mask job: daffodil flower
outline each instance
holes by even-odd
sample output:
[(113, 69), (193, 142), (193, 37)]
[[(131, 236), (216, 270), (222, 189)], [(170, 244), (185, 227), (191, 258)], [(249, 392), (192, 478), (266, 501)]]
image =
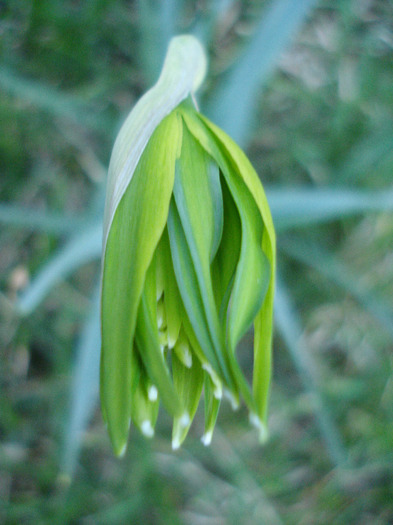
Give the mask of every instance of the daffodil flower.
[[(271, 369), (272, 314), (275, 262), (275, 235), (271, 215), (260, 180), (243, 152), (229, 137), (195, 109), (193, 98), (205, 75), (206, 61), (202, 47), (193, 36), (178, 36), (171, 41), (161, 75), (156, 85), (141, 98), (123, 125), (115, 143), (110, 163), (104, 224), (101, 303), (102, 344), (101, 363), (101, 394), (102, 410), (114, 450), (119, 455), (125, 452), (131, 421), (147, 436), (153, 436), (160, 402), (173, 418), (172, 447), (178, 448), (186, 436), (200, 401), (204, 397), (205, 429), (202, 440), (207, 446), (211, 440), (221, 399), (226, 396), (235, 408), (243, 401), (248, 408), (251, 422), (257, 426), (262, 441), (266, 435), (267, 402)], [(254, 322), (254, 355), (252, 387), (248, 383), (236, 357), (237, 344)]]

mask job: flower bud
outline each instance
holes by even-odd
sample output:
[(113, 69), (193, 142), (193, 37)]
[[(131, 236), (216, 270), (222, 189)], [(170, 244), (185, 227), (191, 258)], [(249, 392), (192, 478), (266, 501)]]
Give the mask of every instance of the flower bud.
[[(202, 395), (204, 399), (205, 423), (204, 444), (210, 444), (222, 395), (229, 398), (235, 409), (244, 400), (250, 414), (250, 421), (258, 427), (262, 440), (266, 434), (267, 401), (270, 376), (275, 259), (275, 235), (271, 216), (260, 180), (243, 152), (225, 133), (195, 110), (191, 97), (203, 79), (206, 63), (201, 45), (191, 36), (181, 36), (172, 40), (159, 82), (138, 103), (124, 124), (116, 141), (110, 163), (105, 217), (102, 274), (102, 310), (101, 398), (103, 412), (115, 452), (120, 455), (125, 451), (131, 420), (147, 438), (153, 435), (160, 402), (173, 418), (172, 447), (178, 448), (186, 436)], [(237, 344), (254, 322), (254, 362), (251, 388), (236, 358)]]

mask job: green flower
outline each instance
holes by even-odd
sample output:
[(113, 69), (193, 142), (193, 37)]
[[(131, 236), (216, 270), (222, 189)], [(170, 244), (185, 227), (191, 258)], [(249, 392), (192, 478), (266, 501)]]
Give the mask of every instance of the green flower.
[[(221, 399), (225, 395), (236, 409), (242, 398), (250, 412), (250, 421), (259, 428), (261, 440), (266, 436), (266, 414), (271, 365), (272, 316), (275, 262), (275, 234), (266, 198), (258, 177), (245, 155), (227, 135), (195, 110), (190, 98), (203, 80), (206, 68), (204, 53), (198, 41), (189, 35), (172, 39), (160, 79), (133, 109), (118, 135), (110, 162), (105, 219), (102, 276), (102, 312), (101, 397), (103, 414), (115, 452), (120, 455), (125, 451), (131, 421), (147, 436), (153, 436), (160, 401), (173, 418), (172, 446), (177, 449), (186, 436), (202, 394), (204, 398), (205, 430), (202, 441), (210, 444)], [(254, 363), (251, 389), (236, 358), (236, 346), (254, 321)]]

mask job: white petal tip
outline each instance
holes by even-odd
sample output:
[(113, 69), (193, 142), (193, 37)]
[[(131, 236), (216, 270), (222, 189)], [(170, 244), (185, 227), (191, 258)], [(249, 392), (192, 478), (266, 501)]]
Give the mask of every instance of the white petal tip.
[(176, 437), (172, 439), (172, 450), (178, 450), (180, 447), (180, 440)]
[(201, 442), (202, 442), (204, 446), (208, 446), (211, 444), (212, 438), (212, 431), (207, 431), (201, 438)]
[(209, 363), (203, 363), (202, 365), (202, 369), (206, 371), (209, 375), (211, 380), (214, 385), (215, 388), (214, 393), (214, 398), (215, 396), (217, 400), (222, 398), (222, 384), (220, 380), (215, 372)]
[(179, 424), (183, 427), (187, 427), (190, 423), (190, 418), (188, 413), (186, 411), (181, 417), (179, 421)]
[(231, 392), (230, 391), (225, 389), (224, 391), (224, 395), (230, 402), (232, 409), (235, 411), (239, 409), (240, 405), (239, 399)]
[(177, 351), (178, 358), (179, 358), (185, 367), (190, 368), (192, 367), (192, 355), (190, 351), (189, 345), (186, 342), (182, 341), (178, 341), (176, 346), (175, 351)]
[(155, 385), (151, 385), (148, 390), (148, 397), (149, 401), (153, 402), (157, 401), (158, 397), (158, 391)]
[(267, 441), (268, 435), (268, 431), (266, 426), (260, 418), (254, 413), (250, 413), (249, 418), (250, 423), (258, 430), (259, 434), (259, 439), (260, 443), (264, 443)]
[(167, 343), (168, 349), (173, 349), (177, 341), (177, 339), (175, 339), (168, 334)]
[(191, 422), (189, 414), (185, 411), (180, 418), (176, 420), (175, 418), (175, 433), (172, 438), (172, 448), (173, 450), (177, 450), (180, 446), (181, 443), (180, 438), (181, 434), (182, 436), (182, 429), (185, 429), (190, 423)]
[(192, 366), (192, 355), (189, 351), (185, 353), (184, 358), (184, 365), (188, 368), (190, 369)]
[(217, 386), (216, 387), (213, 393), (214, 397), (218, 400), (221, 400), (222, 398), (222, 388)]
[(149, 437), (153, 437), (154, 433), (154, 429), (152, 426), (150, 421), (148, 420), (146, 420), (141, 423), (141, 430), (144, 436)]
[(261, 444), (263, 444), (267, 442), (269, 435), (266, 425), (262, 425), (262, 426), (259, 431), (259, 440)]
[(211, 365), (207, 363), (203, 363), (202, 365), (202, 369), (204, 370), (211, 376), (213, 372)]

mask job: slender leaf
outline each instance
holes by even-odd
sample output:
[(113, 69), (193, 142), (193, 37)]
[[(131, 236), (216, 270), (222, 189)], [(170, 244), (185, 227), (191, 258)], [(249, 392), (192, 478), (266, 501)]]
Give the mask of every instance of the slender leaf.
[(316, 4), (316, 0), (272, 0), (269, 5), (262, 13), (261, 20), (245, 50), (228, 74), (223, 78), (208, 102), (206, 113), (218, 126), (222, 128), (240, 145), (245, 145), (252, 131), (252, 123), (255, 117), (260, 96), (260, 87), (266, 82), (277, 63), (282, 53), (298, 30), (313, 6)]
[(28, 287), (23, 292), (18, 299), (15, 306), (18, 312), (23, 315), (27, 315), (32, 312), (45, 297), (55, 285), (65, 279), (82, 265), (100, 258), (101, 250), (102, 227), (100, 223), (91, 226), (74, 235), (41, 269), (39, 273)]
[(61, 468), (62, 473), (71, 479), (74, 473), (80, 451), (83, 435), (98, 401), (100, 332), (100, 301), (98, 286), (92, 298), (92, 308), (84, 325), (76, 347), (76, 359), (73, 371), (71, 389), (71, 403), (69, 416), (66, 423), (65, 440)]
[(4, 203), (0, 203), (0, 222), (10, 226), (23, 228), (27, 230), (59, 234), (68, 234), (79, 231), (88, 226), (88, 218), (85, 219), (68, 215), (48, 213), (26, 208), (21, 206), (17, 206)]
[(359, 214), (368, 211), (393, 211), (393, 189), (389, 188), (385, 190), (376, 192), (347, 189), (319, 188), (300, 188), (286, 189), (270, 188), (266, 190), (273, 215), (275, 219), (275, 224), (278, 230), (283, 230), (293, 227), (305, 226), (310, 224), (321, 223), (339, 219), (343, 217)]
[(139, 24), (141, 37), (140, 54), (143, 60), (143, 68), (146, 79), (150, 82), (156, 78), (160, 70), (163, 59), (170, 40), (174, 35), (180, 9), (179, 0), (139, 0), (138, 3)]
[(83, 126), (103, 132), (112, 126), (102, 118), (98, 118), (96, 112), (90, 109), (85, 101), (69, 94), (62, 93), (51, 86), (36, 80), (31, 80), (8, 68), (2, 67), (0, 70), (0, 88), (28, 103), (33, 104), (57, 117), (71, 121)]
[(391, 305), (387, 303), (381, 298), (376, 297), (362, 286), (360, 276), (352, 271), (346, 264), (340, 261), (334, 256), (317, 244), (308, 242), (304, 239), (293, 239), (285, 238), (280, 241), (280, 246), (283, 251), (297, 260), (317, 270), (343, 288), (356, 298), (362, 306), (374, 316), (385, 330), (393, 337), (393, 315), (391, 309)]
[(322, 397), (319, 386), (319, 379), (315, 374), (316, 366), (304, 343), (300, 347), (301, 329), (301, 323), (298, 315), (282, 281), (278, 279), (276, 285), (275, 316), (277, 326), (289, 350), (300, 377), (306, 390), (309, 394), (313, 403), (315, 417), (326, 445), (327, 451), (331, 459), (336, 466), (343, 466), (348, 458), (339, 432)]

